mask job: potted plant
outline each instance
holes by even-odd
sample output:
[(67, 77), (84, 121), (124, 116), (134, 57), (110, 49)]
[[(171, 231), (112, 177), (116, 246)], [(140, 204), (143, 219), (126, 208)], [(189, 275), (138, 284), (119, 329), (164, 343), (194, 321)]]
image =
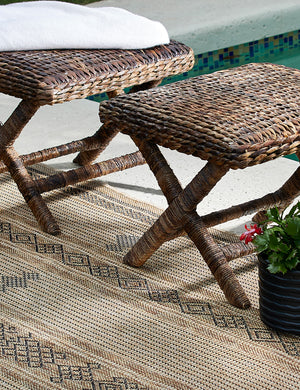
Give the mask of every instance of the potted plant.
[(240, 239), (247, 243), (252, 241), (256, 248), (258, 254), (259, 264), (259, 291), (260, 313), (261, 318), (267, 325), (276, 329), (290, 332), (296, 334), (300, 334), (300, 200), (296, 205), (291, 208), (289, 212), (283, 211), (281, 214), (276, 207), (269, 209), (266, 213), (266, 220), (258, 226), (257, 224), (251, 225), (250, 228), (246, 226), (246, 232), (241, 235)]

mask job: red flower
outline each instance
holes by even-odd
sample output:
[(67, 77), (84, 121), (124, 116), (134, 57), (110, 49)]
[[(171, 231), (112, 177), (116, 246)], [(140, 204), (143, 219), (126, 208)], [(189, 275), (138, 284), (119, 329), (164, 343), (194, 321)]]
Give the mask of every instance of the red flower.
[(244, 232), (240, 237), (240, 241), (245, 240), (246, 245), (247, 244), (252, 241), (257, 234), (259, 235), (262, 234), (262, 229), (257, 226), (257, 224), (253, 224), (255, 225), (250, 225), (250, 228), (247, 227), (247, 225), (245, 225), (246, 232)]

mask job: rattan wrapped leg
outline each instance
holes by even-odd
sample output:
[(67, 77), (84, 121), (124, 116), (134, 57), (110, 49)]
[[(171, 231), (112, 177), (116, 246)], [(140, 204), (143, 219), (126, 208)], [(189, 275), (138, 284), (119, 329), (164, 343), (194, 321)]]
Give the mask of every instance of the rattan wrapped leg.
[(140, 152), (135, 152), (130, 154), (125, 155), (97, 163), (85, 165), (86, 166), (64, 172), (60, 172), (47, 177), (48, 178), (40, 178), (35, 180), (36, 187), (40, 193), (46, 192), (67, 186), (103, 176), (114, 172), (118, 172), (146, 163)]
[(1, 155), (1, 151), (7, 147), (13, 144), (18, 137), (25, 126), (33, 116), (39, 108), (40, 106), (34, 102), (29, 100), (22, 100), (11, 115), (0, 129), (1, 130), (0, 145), (0, 157)]
[(21, 158), (12, 146), (14, 142), (20, 134), (22, 130), (35, 113), (39, 107), (35, 102), (23, 100), (1, 128), (0, 155), (1, 159), (7, 167), (13, 179), (16, 183), (25, 200), (32, 211), (38, 222), (43, 230), (51, 234), (55, 235), (60, 232), (58, 225), (53, 217), (37, 189), (33, 180), (28, 173)]
[[(283, 211), (287, 207), (300, 195), (300, 169), (298, 169), (288, 180), (277, 192), (282, 201), (277, 202), (277, 206), (279, 211)], [(257, 223), (261, 223), (267, 219), (266, 212), (265, 210), (261, 210), (253, 216), (252, 220)], [(300, 152), (295, 153), (300, 161)], [(272, 205), (268, 205), (269, 208)]]
[[(276, 206), (278, 207), (279, 211), (283, 211), (287, 207), (300, 195), (300, 168), (298, 168), (294, 174), (288, 179), (280, 189), (273, 194), (269, 194), (269, 197), (273, 195), (273, 200), (271, 197), (272, 202), (266, 202), (265, 209)], [(261, 210), (253, 216), (252, 220), (257, 223), (262, 222), (266, 220), (266, 214), (265, 210)], [(298, 155), (299, 158), (299, 152)]]
[[(138, 266), (142, 265), (170, 236), (174, 237), (174, 232), (185, 230), (196, 245), (224, 293), (229, 302), (234, 305), (241, 308), (246, 308), (251, 305), (246, 295), (233, 272), (228, 264), (223, 252), (214, 241), (194, 209), (197, 205), (223, 175), (227, 170), (208, 164), (183, 192), (180, 183), (167, 163), (157, 146), (137, 139), (134, 139), (146, 159), (148, 164), (155, 175), (160, 186), (168, 201), (171, 205), (158, 221), (151, 227), (124, 258), (124, 262), (131, 265)], [(199, 198), (199, 191), (200, 187), (204, 191)], [(204, 188), (209, 178), (210, 182), (206, 189)], [(172, 202), (178, 195), (178, 199)]]
[(179, 229), (183, 227), (183, 223), (182, 223), (185, 213), (195, 210), (198, 204), (210, 191), (215, 185), (224, 175), (228, 170), (228, 168), (224, 166), (219, 167), (213, 164), (207, 163), (205, 166), (196, 176), (179, 196), (175, 198), (167, 209), (124, 257), (124, 262), (130, 265), (139, 267), (144, 264), (147, 259), (166, 241), (167, 241), (169, 236), (174, 234)]
[(196, 212), (192, 212), (185, 216), (185, 220), (184, 229), (197, 247), (225, 295), (228, 301), (233, 305), (243, 309), (250, 307), (250, 302), (245, 293), (234, 273), (229, 265), (223, 252), (214, 241), (212, 237)]
[(28, 173), (26, 168), (24, 166), (22, 161), (18, 155), (12, 147), (8, 147), (2, 154), (2, 158), (4, 162), (7, 166), (10, 173), (13, 179), (16, 183), (25, 200), (32, 211), (42, 229), (48, 233), (53, 235), (57, 235), (60, 231), (59, 227), (40, 194), (37, 190), (36, 186), (33, 180)]
[(160, 187), (168, 202), (169, 203), (182, 192), (182, 187), (177, 178), (174, 174), (168, 163), (160, 151), (157, 145), (132, 137), (133, 141), (134, 141), (147, 162), (149, 167), (155, 176)]
[[(89, 147), (90, 150), (81, 152), (74, 158), (73, 162), (83, 166), (90, 164), (102, 153), (111, 141), (120, 131), (115, 128), (113, 132), (105, 130), (105, 131), (100, 128), (95, 134), (94, 137), (98, 139), (98, 143), (101, 142), (101, 147), (95, 145), (95, 149)], [(133, 93), (139, 91), (141, 91), (156, 87), (160, 84), (162, 80), (153, 80), (142, 84), (134, 86), (130, 89), (129, 93)], [(124, 94), (124, 90), (122, 89), (111, 91), (107, 93), (108, 98), (111, 99), (117, 96)]]
[[(101, 128), (94, 134), (93, 138), (98, 140), (96, 144), (94, 149), (91, 143), (88, 151), (82, 151), (74, 158), (73, 162), (83, 166), (90, 164), (103, 152), (110, 142), (119, 132), (116, 127), (112, 129), (99, 127)], [(114, 90), (116, 91), (107, 92), (108, 97), (111, 98), (115, 97), (124, 93), (124, 89)], [(99, 142), (102, 145), (99, 148)]]
[[(159, 149), (157, 145), (132, 137), (133, 140), (136, 144), (146, 161), (149, 167), (155, 176), (159, 185), (169, 204), (181, 193), (183, 189), (180, 183), (168, 163)], [(186, 234), (182, 227), (179, 227), (179, 229), (175, 231), (169, 233), (169, 235), (165, 237), (165, 241), (169, 241), (179, 236)]]
[[(101, 126), (99, 130), (91, 138), (91, 143), (88, 148), (88, 151), (82, 151), (74, 158), (73, 162), (83, 166), (90, 164), (95, 160), (108, 145), (111, 141), (120, 131), (115, 127)], [(92, 147), (94, 142), (95, 148)]]

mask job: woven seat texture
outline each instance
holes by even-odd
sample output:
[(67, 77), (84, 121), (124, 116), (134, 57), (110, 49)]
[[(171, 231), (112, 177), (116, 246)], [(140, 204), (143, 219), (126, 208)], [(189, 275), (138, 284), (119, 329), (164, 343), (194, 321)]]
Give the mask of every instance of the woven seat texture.
[(86, 97), (98, 93), (113, 91), (155, 80), (160, 80), (168, 76), (184, 72), (190, 69), (194, 60), (193, 50), (180, 43), (173, 41), (168, 45), (164, 45), (153, 48), (141, 50), (56, 50), (0, 52), (0, 92), (14, 96), (25, 100), (30, 99), (37, 101), (39, 105), (52, 104)]
[(220, 164), (226, 164), (235, 169), (257, 164), (296, 152), (300, 145), (300, 71), (283, 66), (264, 63), (266, 64), (250, 64), (239, 67), (189, 79), (154, 89), (136, 93), (125, 97), (121, 96), (100, 105), (100, 117), (103, 122), (116, 121), (124, 133), (150, 141), (156, 144)]

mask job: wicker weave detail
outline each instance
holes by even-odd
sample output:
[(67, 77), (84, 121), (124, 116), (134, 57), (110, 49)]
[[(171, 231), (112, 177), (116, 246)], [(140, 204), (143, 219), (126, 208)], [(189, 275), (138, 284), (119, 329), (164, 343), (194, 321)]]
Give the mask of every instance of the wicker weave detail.
[(250, 64), (239, 67), (189, 79), (126, 97), (121, 97), (102, 104), (100, 108), (101, 121), (115, 121), (122, 126), (122, 132), (141, 138), (147, 137), (149, 141), (187, 154), (191, 154), (218, 164), (224, 163), (235, 169), (257, 164), (296, 152), (300, 145), (300, 71), (282, 66), (264, 63), (266, 64)]
[(170, 45), (164, 45), (142, 50), (53, 50), (4, 52), (0, 52), (0, 92), (21, 98), (37, 100), (40, 105), (57, 103), (86, 97), (98, 93), (123, 89), (130, 86), (164, 78), (168, 76), (177, 74), (187, 71), (192, 67), (194, 60), (193, 50), (182, 44), (171, 40)]

